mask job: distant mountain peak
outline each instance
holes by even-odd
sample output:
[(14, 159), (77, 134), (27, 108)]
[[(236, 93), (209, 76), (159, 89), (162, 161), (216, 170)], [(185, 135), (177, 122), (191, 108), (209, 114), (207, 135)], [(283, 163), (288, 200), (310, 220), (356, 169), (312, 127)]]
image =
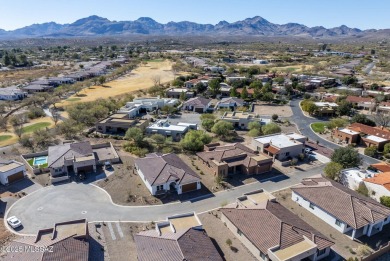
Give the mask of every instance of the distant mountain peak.
[[(94, 15), (77, 20), (70, 24), (59, 24), (52, 22), (41, 24), (35, 24), (11, 31), (0, 30), (1, 39), (14, 38), (39, 37), (59, 37), (106, 36), (130, 34), (182, 36), (188, 35), (223, 36), (285, 36), (326, 37), (360, 37), (366, 34), (375, 34), (379, 30), (367, 30), (363, 31), (356, 28), (350, 28), (345, 25), (328, 29), (322, 26), (310, 27), (296, 23), (289, 23), (280, 25), (272, 23), (260, 16), (256, 16), (239, 21), (230, 23), (224, 20), (215, 25), (207, 24), (200, 24), (188, 21), (175, 22), (171, 22), (164, 24), (160, 23), (149, 17), (141, 17), (134, 21), (110, 21), (109, 19)], [(380, 30), (382, 35), (387, 34), (387, 30)]]

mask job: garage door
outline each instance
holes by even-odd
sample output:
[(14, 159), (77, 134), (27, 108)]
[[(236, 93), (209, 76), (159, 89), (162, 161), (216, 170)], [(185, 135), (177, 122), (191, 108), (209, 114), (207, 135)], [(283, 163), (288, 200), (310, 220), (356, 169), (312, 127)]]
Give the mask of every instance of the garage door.
[(77, 168), (77, 170), (78, 172), (83, 171), (86, 173), (93, 172), (93, 167), (91, 164), (90, 166), (86, 166)]
[(8, 176), (8, 182), (9, 184), (14, 182), (17, 181), (18, 181), (24, 178), (24, 174), (22, 170), (21, 172), (16, 173), (12, 175)]
[(203, 113), (203, 108), (195, 108), (195, 112), (199, 113)]
[(197, 183), (195, 183), (197, 182), (193, 183), (182, 185), (182, 193), (192, 191), (197, 189)]

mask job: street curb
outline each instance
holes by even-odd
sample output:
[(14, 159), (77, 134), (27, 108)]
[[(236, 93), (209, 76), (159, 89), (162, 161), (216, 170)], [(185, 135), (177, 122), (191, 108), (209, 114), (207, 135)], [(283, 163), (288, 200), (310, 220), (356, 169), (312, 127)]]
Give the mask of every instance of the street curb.
[(311, 116), (307, 116), (303, 110), (301, 106), (301, 104), (303, 101), (302, 99), (299, 103), (299, 107), (304, 117), (305, 117), (313, 119), (318, 120), (317, 118)]

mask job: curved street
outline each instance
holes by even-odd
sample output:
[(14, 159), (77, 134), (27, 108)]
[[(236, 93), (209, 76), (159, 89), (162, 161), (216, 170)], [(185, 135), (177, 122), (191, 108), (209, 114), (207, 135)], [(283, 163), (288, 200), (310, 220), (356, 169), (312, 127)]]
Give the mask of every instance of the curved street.
[[(144, 222), (164, 220), (167, 216), (191, 212), (200, 213), (220, 207), (225, 204), (233, 202), (238, 197), (245, 193), (262, 188), (270, 192), (272, 192), (286, 188), (299, 183), (301, 179), (322, 173), (323, 166), (319, 166), (306, 171), (301, 171), (297, 170), (287, 176), (279, 176), (271, 179), (253, 183), (217, 193), (208, 197), (194, 199), (187, 201), (155, 206), (121, 206), (113, 204), (110, 197), (104, 190), (92, 185), (71, 183), (62, 185), (45, 187), (17, 201), (8, 211), (5, 216), (5, 219), (10, 216), (17, 216), (23, 223), (23, 227), (15, 232), (22, 234), (34, 234), (40, 229), (50, 227), (57, 222), (85, 218), (90, 222), (105, 221), (111, 221)], [(297, 125), (302, 134), (313, 140), (319, 140), (321, 144), (333, 149), (339, 146), (327, 141), (314, 134), (310, 127), (310, 123), (322, 121), (304, 116), (299, 106), (299, 100), (292, 100), (291, 105), (294, 114), (292, 119)], [(378, 161), (362, 155), (365, 161), (370, 164)]]

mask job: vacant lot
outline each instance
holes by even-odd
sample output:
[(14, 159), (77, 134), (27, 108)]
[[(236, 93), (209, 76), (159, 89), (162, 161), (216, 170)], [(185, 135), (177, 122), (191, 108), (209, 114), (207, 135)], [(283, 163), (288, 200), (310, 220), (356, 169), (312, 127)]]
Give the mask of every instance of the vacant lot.
[(154, 79), (158, 79), (161, 83), (165, 83), (174, 80), (174, 75), (172, 71), (172, 62), (167, 60), (163, 61), (149, 62), (145, 65), (142, 65), (126, 76), (120, 78), (110, 82), (105, 83), (104, 86), (95, 86), (82, 90), (79, 94), (79, 96), (75, 95), (59, 104), (59, 106), (65, 106), (77, 102), (82, 102), (93, 101), (100, 98), (106, 98), (116, 96), (135, 91), (149, 88), (154, 85)]
[(258, 102), (254, 107), (254, 113), (255, 113), (261, 116), (273, 116), (271, 115), (276, 114), (280, 117), (291, 117), (293, 114), (291, 109), (289, 105), (283, 105), (271, 104), (262, 102)]

